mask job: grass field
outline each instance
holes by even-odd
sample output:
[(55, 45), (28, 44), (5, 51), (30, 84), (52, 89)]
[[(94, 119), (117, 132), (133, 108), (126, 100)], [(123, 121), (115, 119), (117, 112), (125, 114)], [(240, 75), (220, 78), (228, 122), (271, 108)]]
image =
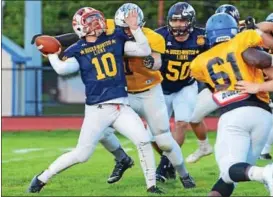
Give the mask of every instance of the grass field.
[[(2, 133), (2, 196), (35, 196), (25, 192), (33, 176), (43, 170), (62, 153), (74, 147), (77, 141), (78, 132), (66, 131), (58, 131), (54, 132), (33, 132), (11, 133)], [(137, 156), (137, 152), (133, 144), (126, 139), (120, 136), (121, 143), (128, 153), (135, 161), (135, 166), (127, 171), (121, 181), (112, 185), (107, 184), (106, 180), (114, 165), (114, 161), (112, 155), (105, 151), (101, 145), (98, 146), (94, 154), (87, 163), (77, 165), (53, 178), (38, 196), (123, 196), (143, 196), (147, 195), (144, 180)], [(218, 170), (213, 154), (199, 161), (197, 164), (187, 164), (188, 169), (196, 181), (197, 188), (190, 190), (184, 190), (179, 180), (170, 181), (165, 184), (158, 184), (165, 191), (167, 196), (206, 196), (215, 181), (218, 177)], [(268, 195), (263, 185), (258, 183), (240, 183), (233, 194), (235, 196), (263, 196)], [(196, 139), (192, 133), (188, 133), (186, 142), (183, 148), (184, 158), (197, 148)], [(209, 133), (210, 142), (213, 144), (215, 140), (215, 133)], [(259, 160), (258, 165), (264, 165), (269, 162)], [(156, 155), (158, 162), (160, 156)]]

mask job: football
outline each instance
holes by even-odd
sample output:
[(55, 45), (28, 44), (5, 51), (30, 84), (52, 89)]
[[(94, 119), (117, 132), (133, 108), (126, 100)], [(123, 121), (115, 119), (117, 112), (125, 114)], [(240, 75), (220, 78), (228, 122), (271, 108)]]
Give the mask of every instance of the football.
[(35, 43), (37, 47), (40, 52), (46, 55), (49, 54), (53, 54), (57, 52), (61, 46), (60, 42), (55, 38), (51, 36), (43, 35), (42, 36), (38, 36), (35, 40)]

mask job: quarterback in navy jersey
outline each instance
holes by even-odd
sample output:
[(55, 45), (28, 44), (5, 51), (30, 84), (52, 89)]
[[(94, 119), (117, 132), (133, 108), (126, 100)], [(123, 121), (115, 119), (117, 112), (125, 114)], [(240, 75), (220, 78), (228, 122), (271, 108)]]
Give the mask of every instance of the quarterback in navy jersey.
[[(185, 137), (185, 133), (187, 126), (191, 121), (191, 119), (196, 103), (198, 92), (197, 82), (190, 76), (190, 64), (193, 59), (201, 53), (206, 50), (204, 31), (203, 29), (195, 27), (195, 9), (189, 4), (184, 2), (180, 2), (173, 5), (168, 11), (167, 26), (157, 29), (156, 32), (162, 35), (165, 39), (166, 47), (165, 54), (162, 54), (162, 65), (160, 69), (163, 79), (162, 85), (169, 116), (170, 118), (174, 111), (175, 125), (175, 129), (173, 136), (180, 146), (182, 146)], [(168, 177), (173, 178), (170, 174), (173, 170), (166, 157), (162, 156), (160, 165), (157, 169), (157, 180), (164, 179)], [(192, 127), (196, 133), (200, 136), (200, 148), (202, 144), (204, 154), (201, 156), (211, 154), (212, 149), (207, 140), (205, 132), (204, 135), (200, 134), (199, 130), (205, 127), (202, 121), (201, 123), (192, 125)], [(164, 168), (165, 165), (171, 167), (168, 169)]]
[(81, 39), (65, 51), (63, 61), (59, 59), (58, 54), (49, 54), (48, 57), (52, 66), (57, 73), (61, 75), (69, 74), (80, 70), (82, 80), (85, 86), (86, 94), (85, 116), (76, 148), (69, 152), (64, 154), (58, 158), (44, 171), (33, 178), (28, 191), (32, 193), (40, 192), (44, 185), (48, 182), (50, 178), (73, 165), (87, 161), (93, 153), (98, 142), (104, 134), (104, 130), (110, 125), (132, 141), (137, 147), (141, 164), (144, 174), (148, 192), (155, 193), (163, 193), (156, 187), (155, 166), (155, 161), (151, 143), (150, 135), (146, 131), (142, 122), (138, 115), (128, 106), (128, 102), (125, 77), (123, 63), (123, 55), (132, 56), (147, 56), (152, 53), (147, 40), (137, 23), (138, 15), (136, 10), (131, 10), (124, 20), (128, 25), (136, 42), (127, 41), (124, 33), (118, 29), (108, 32), (104, 16), (101, 12), (90, 7), (83, 7), (74, 14), (72, 25), (75, 32)]

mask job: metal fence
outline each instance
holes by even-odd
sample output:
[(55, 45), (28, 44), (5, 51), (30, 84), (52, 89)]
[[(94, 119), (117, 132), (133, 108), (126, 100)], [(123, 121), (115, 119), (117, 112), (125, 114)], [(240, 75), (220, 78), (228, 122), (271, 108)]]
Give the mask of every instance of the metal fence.
[[(13, 77), (16, 77), (17, 81), (15, 89), (16, 93), (20, 100), (18, 103), (18, 107), (19, 111), (24, 110), (24, 107), (28, 107), (28, 105), (32, 105), (35, 110), (35, 116), (75, 116), (79, 115), (79, 116), (83, 115), (84, 111), (84, 105), (77, 103), (64, 103), (59, 100), (58, 77), (56, 73), (52, 68), (47, 66), (41, 67), (24, 67), (24, 65), (19, 65), (15, 68), (2, 68), (2, 76), (9, 75)], [(31, 91), (35, 96), (33, 100), (25, 100), (24, 80), (30, 75), (34, 76), (34, 87)], [(39, 85), (39, 75), (43, 76), (42, 77), (42, 81), (41, 88)], [(40, 87), (42, 93), (40, 100), (38, 95), (39, 95)], [(6, 82), (2, 83), (2, 88), (5, 88), (5, 83)]]
[[(19, 64), (17, 68), (2, 68), (2, 76), (9, 74), (14, 71), (13, 77), (17, 76), (19, 86), (15, 87), (20, 100), (18, 105), (19, 110), (24, 110), (24, 107), (29, 107), (26, 105), (31, 104), (35, 108), (35, 112), (34, 116), (82, 116), (84, 113), (84, 103), (68, 103), (60, 101), (60, 90), (58, 87), (58, 77), (60, 77), (56, 73), (52, 68), (48, 66), (40, 67), (25, 67)], [(35, 95), (34, 100), (28, 100), (24, 101), (25, 95), (24, 97), (25, 92), (23, 88), (24, 86), (24, 81), (28, 75), (30, 75), (31, 73), (34, 77), (35, 81), (32, 91)], [(38, 91), (40, 91), (39, 83), (38, 79), (40, 74), (42, 77), (41, 92), (43, 93), (39, 100), (39, 95)], [(213, 116), (218, 116), (219, 112), (216, 111), (209, 115)], [(5, 83), (2, 83), (2, 88), (5, 88)], [(72, 75), (68, 77), (73, 77)], [(23, 105), (25, 101), (25, 106)]]

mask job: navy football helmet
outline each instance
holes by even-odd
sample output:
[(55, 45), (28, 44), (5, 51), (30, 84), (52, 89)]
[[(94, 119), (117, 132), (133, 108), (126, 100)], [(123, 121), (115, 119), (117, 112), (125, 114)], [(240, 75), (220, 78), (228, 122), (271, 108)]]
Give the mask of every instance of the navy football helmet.
[[(168, 30), (175, 36), (181, 36), (186, 35), (192, 32), (195, 22), (195, 11), (193, 7), (189, 4), (185, 2), (179, 2), (171, 6), (171, 7), (168, 12), (167, 21)], [(174, 27), (171, 22), (177, 20), (183, 20), (187, 21), (187, 22), (186, 26), (180, 27)]]
[(224, 4), (220, 6), (216, 9), (215, 13), (225, 13), (230, 15), (235, 19), (238, 24), (240, 20), (240, 15), (238, 10), (235, 6), (228, 4)]
[(211, 47), (215, 44), (221, 42), (230, 40), (232, 38), (239, 32), (238, 27), (238, 26), (235, 19), (229, 15), (225, 13), (218, 13), (220, 14), (215, 14), (211, 16), (208, 20), (206, 24), (206, 37), (208, 45)]
[(273, 22), (273, 13), (271, 13), (271, 14), (267, 16), (266, 21), (271, 22)]

